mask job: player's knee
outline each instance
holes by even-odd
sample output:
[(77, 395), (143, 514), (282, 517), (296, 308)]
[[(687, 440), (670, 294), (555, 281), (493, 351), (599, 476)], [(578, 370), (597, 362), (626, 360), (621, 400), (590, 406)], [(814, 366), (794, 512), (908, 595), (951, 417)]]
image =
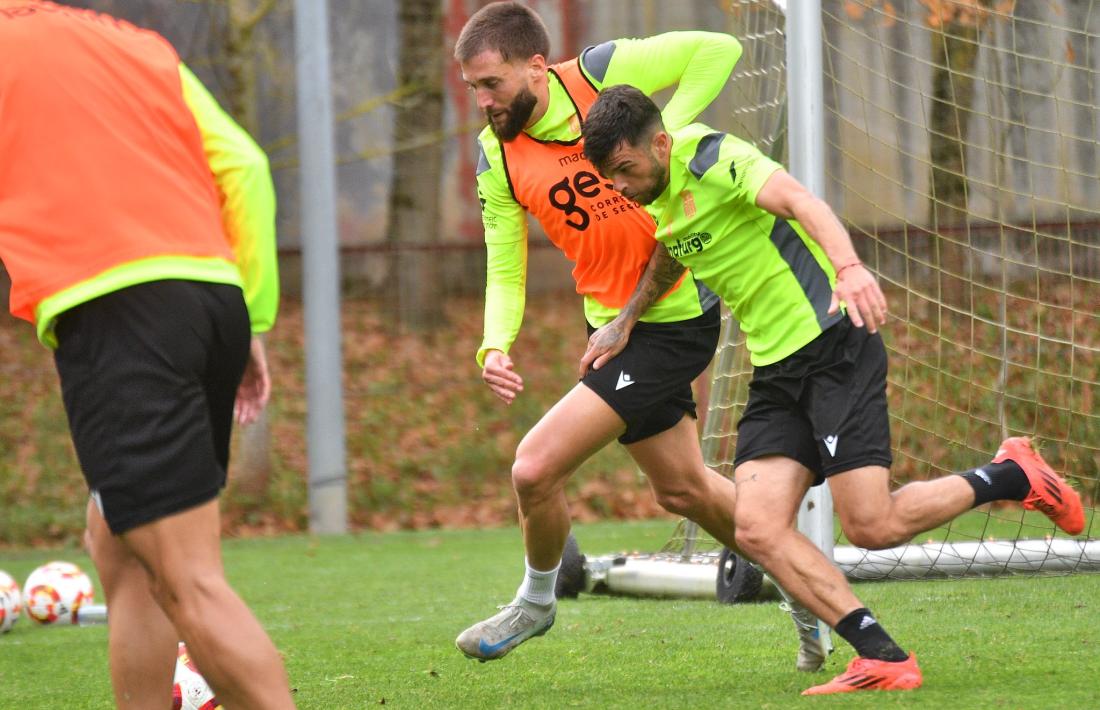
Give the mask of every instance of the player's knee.
[(512, 483), (517, 495), (521, 501), (530, 500), (539, 500), (549, 495), (556, 483), (556, 477), (551, 469), (534, 457), (522, 456), (517, 458), (512, 467)]
[(679, 481), (672, 485), (653, 486), (654, 494), (659, 505), (667, 511), (674, 514), (692, 519), (703, 503), (702, 493), (697, 486), (692, 485), (686, 481)]
[(748, 557), (761, 562), (769, 556), (769, 552), (775, 548), (779, 532), (775, 527), (762, 521), (747, 519), (742, 521), (739, 517), (735, 534), (735, 541), (738, 548)]
[(655, 494), (658, 504), (665, 510), (673, 514), (690, 518), (694, 508), (694, 500), (686, 493), (682, 491), (670, 490), (660, 490), (655, 492)]
[(886, 524), (881, 522), (861, 522), (842, 525), (843, 532), (851, 544), (858, 547), (874, 550), (889, 548), (900, 544), (905, 541)]

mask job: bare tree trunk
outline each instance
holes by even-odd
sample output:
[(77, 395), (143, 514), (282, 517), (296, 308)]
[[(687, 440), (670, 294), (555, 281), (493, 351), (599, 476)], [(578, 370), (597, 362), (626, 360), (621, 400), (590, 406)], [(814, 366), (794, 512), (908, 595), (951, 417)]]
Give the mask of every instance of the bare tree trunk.
[(955, 19), (932, 33), (932, 61), (935, 66), (932, 83), (933, 92), (931, 117), (930, 158), (932, 171), (929, 221), (935, 241), (934, 247), (940, 278), (940, 299), (949, 304), (964, 305), (970, 298), (970, 251), (967, 247), (968, 200), (965, 155), (974, 86), (974, 69), (978, 53), (979, 28), (976, 22), (965, 22)]
[(932, 190), (930, 210), (930, 221), (933, 226), (962, 224), (966, 221), (967, 201), (965, 167), (965, 150), (973, 89), (973, 72), (978, 52), (978, 27), (952, 22), (933, 34), (932, 61), (936, 68), (933, 75), (933, 91), (931, 121), (930, 154), (932, 174)]
[(401, 325), (412, 330), (429, 330), (443, 321), (439, 291), (440, 279), (439, 254), (429, 250), (406, 247), (438, 241), (441, 222), (439, 199), (442, 169), (443, 91), (443, 21), (441, 0), (404, 0), (398, 5), (401, 40), (397, 85), (414, 89), (397, 104), (394, 125), (395, 152), (387, 234), (395, 250), (389, 273), (390, 293), (397, 297), (392, 310)]
[(229, 76), (230, 86), (228, 111), (240, 125), (254, 137), (258, 135), (259, 125), (258, 78), (256, 64), (257, 49), (253, 37), (255, 26), (274, 8), (275, 0), (228, 0), (228, 22), (223, 46), (225, 66)]
[[(258, 79), (256, 67), (256, 49), (253, 32), (256, 26), (274, 7), (276, 0), (229, 0), (228, 19), (223, 47), (223, 57), (230, 79), (227, 95), (228, 111), (251, 136), (258, 140), (259, 127)], [(234, 468), (233, 485), (237, 490), (250, 496), (260, 496), (267, 490), (272, 474), (273, 467), (271, 454), (269, 418), (266, 409), (253, 424), (239, 429), (238, 463)]]

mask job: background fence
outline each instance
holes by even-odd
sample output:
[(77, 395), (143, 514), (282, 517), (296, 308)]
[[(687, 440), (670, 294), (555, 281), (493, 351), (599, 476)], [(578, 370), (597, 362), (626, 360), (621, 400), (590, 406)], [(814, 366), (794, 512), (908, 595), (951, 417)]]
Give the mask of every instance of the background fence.
[[(1095, 333), (1100, 332), (1100, 182), (1097, 168), (1100, 12), (1091, 0), (1049, 2), (825, 0), (826, 198), (851, 227), (861, 250), (902, 305), (893, 324), (897, 344), (934, 337), (940, 345), (932, 362), (892, 352), (892, 366), (906, 378), (891, 380), (912, 420), (927, 408), (946, 434), (950, 417), (966, 415), (943, 446), (968, 452), (988, 448), (985, 433), (970, 441), (986, 393), (1003, 409), (1003, 374), (953, 370), (953, 363), (983, 358), (973, 334), (997, 312), (1030, 314), (1018, 330), (1045, 354), (1029, 357), (1020, 372), (1050, 371), (1049, 356), (1068, 365), (1052, 373), (1072, 394), (1057, 404), (1076, 447), (1072, 464), (1098, 469), (1097, 397), (1100, 379)], [(483, 124), (450, 56), (453, 41), (468, 16), (483, 4), (474, 0), (329, 0), (342, 276), (351, 518), (353, 524), (379, 527), (485, 523), (511, 518), (507, 474), (514, 445), (543, 409), (570, 385), (583, 340), (579, 298), (572, 292), (568, 264), (533, 227), (528, 286), (533, 296), (516, 354), (528, 382), (527, 400), (503, 412), (482, 389), (472, 358), (480, 332), (484, 258), (473, 174), (477, 132)], [(270, 155), (276, 180), (284, 307), (271, 344), (278, 390), (260, 445), (258, 484), (235, 490), (229, 500), (230, 524), (290, 530), (304, 526), (304, 399), (301, 392), (300, 247), (296, 129), (294, 60), (292, 0), (83, 0), (72, 4), (107, 11), (161, 32)], [(602, 40), (682, 29), (707, 29), (735, 33), (747, 48), (726, 91), (701, 118), (710, 125), (748, 137), (785, 160), (782, 3), (733, 0), (535, 0), (552, 34), (551, 60), (565, 59)], [(84, 501), (48, 361), (11, 318), (0, 321), (1, 359), (11, 393), (0, 404), (0, 502), (9, 514), (0, 521), (0, 540), (63, 538), (77, 530)], [(658, 514), (621, 451), (598, 456), (571, 491), (581, 516)], [(920, 394), (968, 378), (964, 406)], [(1031, 415), (1013, 421), (1014, 428), (1043, 422), (1045, 411), (1034, 389), (1020, 399)], [(915, 452), (918, 469), (932, 470), (931, 455)], [(44, 500), (42, 510), (18, 510), (23, 500)], [(937, 318), (931, 331), (916, 326), (929, 313)], [(961, 340), (969, 344), (965, 354), (949, 350)], [(1009, 282), (1028, 286), (1010, 295)]]

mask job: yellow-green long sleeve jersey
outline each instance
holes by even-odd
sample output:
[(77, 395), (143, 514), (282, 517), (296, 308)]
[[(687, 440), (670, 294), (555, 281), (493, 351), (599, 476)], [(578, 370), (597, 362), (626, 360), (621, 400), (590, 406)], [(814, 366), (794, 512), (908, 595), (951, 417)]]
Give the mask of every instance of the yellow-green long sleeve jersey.
[[(643, 39), (621, 39), (587, 48), (579, 57), (580, 69), (595, 89), (626, 82), (649, 94), (676, 85), (675, 89), (662, 114), (668, 126), (683, 126), (690, 122), (717, 97), (741, 54), (741, 45), (734, 37), (717, 32), (672, 32)], [(523, 170), (523, 166), (505, 165), (500, 141), (487, 126), (479, 136), (480, 153), (476, 172), (487, 253), (487, 273), (484, 336), (476, 358), (481, 365), (488, 350), (508, 351), (518, 334), (524, 312), (527, 260), (527, 210), (514, 198), (507, 171)], [(554, 73), (549, 74), (549, 103), (546, 113), (524, 133), (540, 142), (578, 142), (580, 135), (577, 108)], [(587, 321), (598, 328), (620, 312), (585, 294), (584, 304)], [(647, 312), (641, 320), (663, 322), (682, 320), (699, 314), (697, 299), (694, 313), (676, 309), (673, 304), (660, 305)]]

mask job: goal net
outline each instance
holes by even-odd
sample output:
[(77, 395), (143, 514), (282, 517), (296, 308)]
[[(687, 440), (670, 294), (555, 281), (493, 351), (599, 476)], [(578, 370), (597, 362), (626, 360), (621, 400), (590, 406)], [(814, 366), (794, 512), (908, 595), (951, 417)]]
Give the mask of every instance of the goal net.
[[(1047, 461), (1077, 488), (1086, 504), (1086, 529), (1080, 537), (1066, 537), (1044, 516), (1009, 503), (983, 506), (899, 548), (874, 552), (848, 546), (837, 525), (834, 558), (850, 577), (871, 579), (1100, 570), (1100, 343), (1100, 84), (1100, 0), (1071, 2), (827, 0), (823, 3), (826, 172), (826, 198), (851, 231), (859, 253), (885, 289), (891, 312), (884, 334), (890, 361), (888, 388), (894, 456), (894, 487), (986, 464), (1006, 436), (1032, 435)], [(766, 152), (786, 162), (784, 2), (726, 2), (730, 33), (741, 39), (745, 51), (732, 80), (732, 105), (721, 128), (755, 141)], [(727, 316), (713, 371), (702, 445), (710, 466), (731, 476), (738, 418), (746, 399), (751, 367), (736, 326)], [(685, 520), (661, 553), (671, 557), (716, 556), (721, 545)]]

